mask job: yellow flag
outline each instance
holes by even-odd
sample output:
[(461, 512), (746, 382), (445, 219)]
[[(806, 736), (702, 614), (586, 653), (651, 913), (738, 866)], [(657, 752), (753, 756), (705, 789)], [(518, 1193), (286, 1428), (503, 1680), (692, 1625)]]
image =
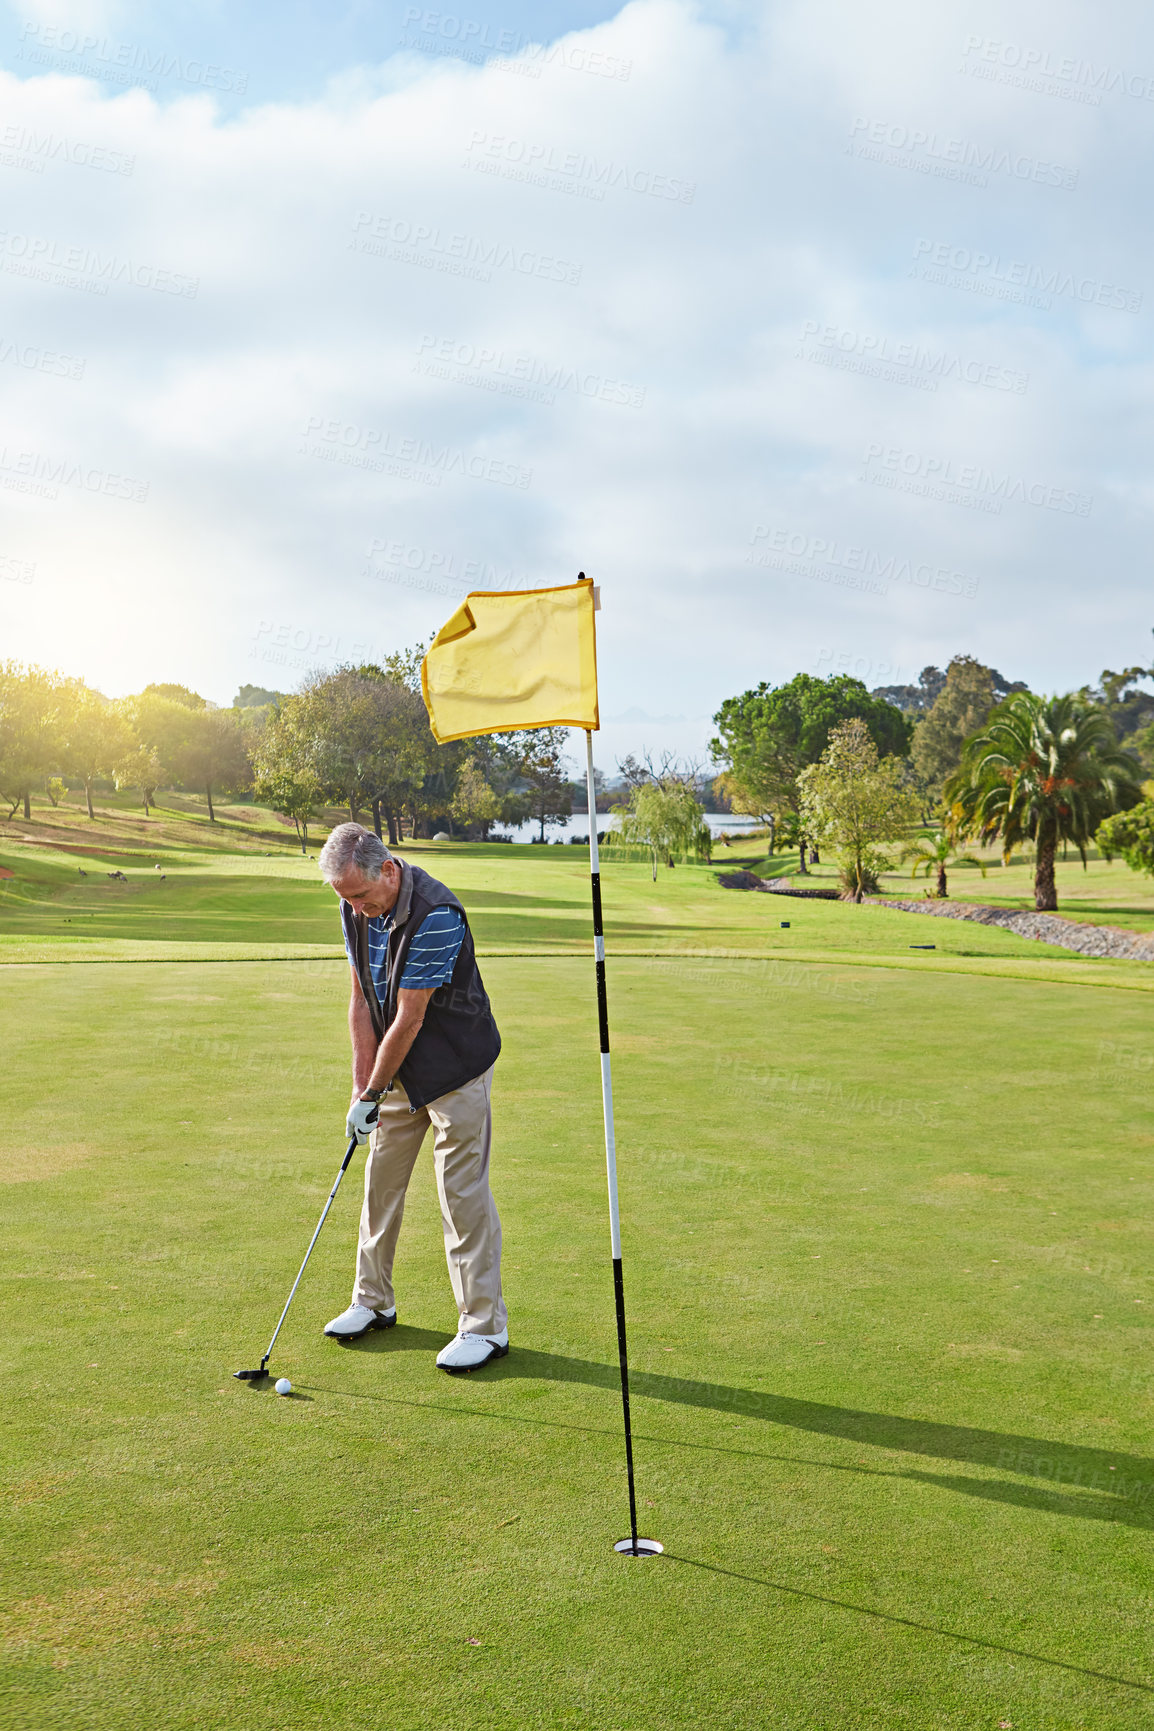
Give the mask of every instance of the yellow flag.
[(491, 733), (554, 725), (598, 729), (594, 584), (584, 577), (574, 585), (525, 591), (470, 593), (431, 644), (422, 665), (422, 689), (434, 737), (440, 742)]

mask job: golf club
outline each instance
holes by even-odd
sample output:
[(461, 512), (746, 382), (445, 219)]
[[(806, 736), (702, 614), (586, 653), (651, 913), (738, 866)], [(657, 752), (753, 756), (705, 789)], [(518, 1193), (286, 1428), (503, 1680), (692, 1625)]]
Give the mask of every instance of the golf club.
[(279, 1320), (274, 1331), (267, 1350), (258, 1368), (242, 1370), (233, 1373), (236, 1380), (257, 1381), (268, 1378), (269, 1373), (267, 1367), (274, 1345), (314, 1247), (352, 1156), (358, 1145), (355, 1135), (350, 1141), (337, 1175)]

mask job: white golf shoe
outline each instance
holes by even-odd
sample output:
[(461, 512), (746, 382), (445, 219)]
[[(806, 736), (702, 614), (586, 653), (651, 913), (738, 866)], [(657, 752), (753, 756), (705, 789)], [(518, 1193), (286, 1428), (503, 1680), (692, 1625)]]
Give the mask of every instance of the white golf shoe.
[(396, 1325), (396, 1306), (387, 1311), (379, 1311), (354, 1303), (342, 1314), (328, 1323), (323, 1332), (325, 1336), (344, 1342), (349, 1342), (360, 1338), (371, 1329), (385, 1329)]
[(499, 1335), (488, 1337), (475, 1334), (459, 1333), (437, 1356), (435, 1365), (450, 1374), (462, 1374), (477, 1370), (494, 1359), (506, 1356), (509, 1350), (507, 1329), (503, 1329)]

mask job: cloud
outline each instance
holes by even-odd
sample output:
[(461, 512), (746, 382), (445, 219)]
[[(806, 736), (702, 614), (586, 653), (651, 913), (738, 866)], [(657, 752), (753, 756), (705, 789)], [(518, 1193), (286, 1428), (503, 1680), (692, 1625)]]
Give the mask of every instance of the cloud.
[(602, 708), (624, 720), (606, 731), (599, 757), (668, 743), (698, 751), (711, 730), (699, 718), (745, 684), (853, 663), (905, 678), (963, 648), (1044, 686), (1078, 683), (1145, 650), (1149, 487), (1145, 463), (1149, 241), (1134, 219), (1150, 108), (1134, 91), (1154, 64), (1149, 25), (1133, 5), (1094, 23), (1092, 55), (1076, 8), (1021, 13), (1020, 41), (980, 33), (967, 6), (863, 12), (845, 0), (744, 11), (639, 0), (610, 21), (481, 65), (418, 48), (339, 76), (314, 99), (266, 102), (224, 119), (208, 88), (114, 93), (82, 76), (0, 74), (7, 218), (0, 249), (8, 305), (0, 338), (0, 483), (7, 507), (0, 556), (35, 578), (0, 582), (5, 645), (116, 690), (176, 677), (226, 701), (243, 680), (288, 688), (315, 665), (427, 638), (468, 587), (571, 581), (580, 567), (601, 582)]

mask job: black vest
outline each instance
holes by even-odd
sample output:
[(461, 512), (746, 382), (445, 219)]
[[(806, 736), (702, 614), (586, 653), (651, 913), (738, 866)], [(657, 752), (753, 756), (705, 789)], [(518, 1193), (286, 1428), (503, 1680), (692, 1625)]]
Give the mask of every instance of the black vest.
[(403, 877), (388, 934), (388, 998), (383, 1008), (379, 1003), (369, 967), (367, 918), (341, 900), (340, 908), (343, 927), (378, 1043), (397, 1014), (399, 985), (413, 937), (429, 912), (438, 907), (453, 906), (465, 919), (465, 936), (450, 980), (435, 990), (428, 1002), (424, 1021), (397, 1073), (414, 1110), (484, 1074), (496, 1060), (502, 1044), (475, 958), (473, 939), (462, 904), (448, 888), (419, 867), (397, 859)]

